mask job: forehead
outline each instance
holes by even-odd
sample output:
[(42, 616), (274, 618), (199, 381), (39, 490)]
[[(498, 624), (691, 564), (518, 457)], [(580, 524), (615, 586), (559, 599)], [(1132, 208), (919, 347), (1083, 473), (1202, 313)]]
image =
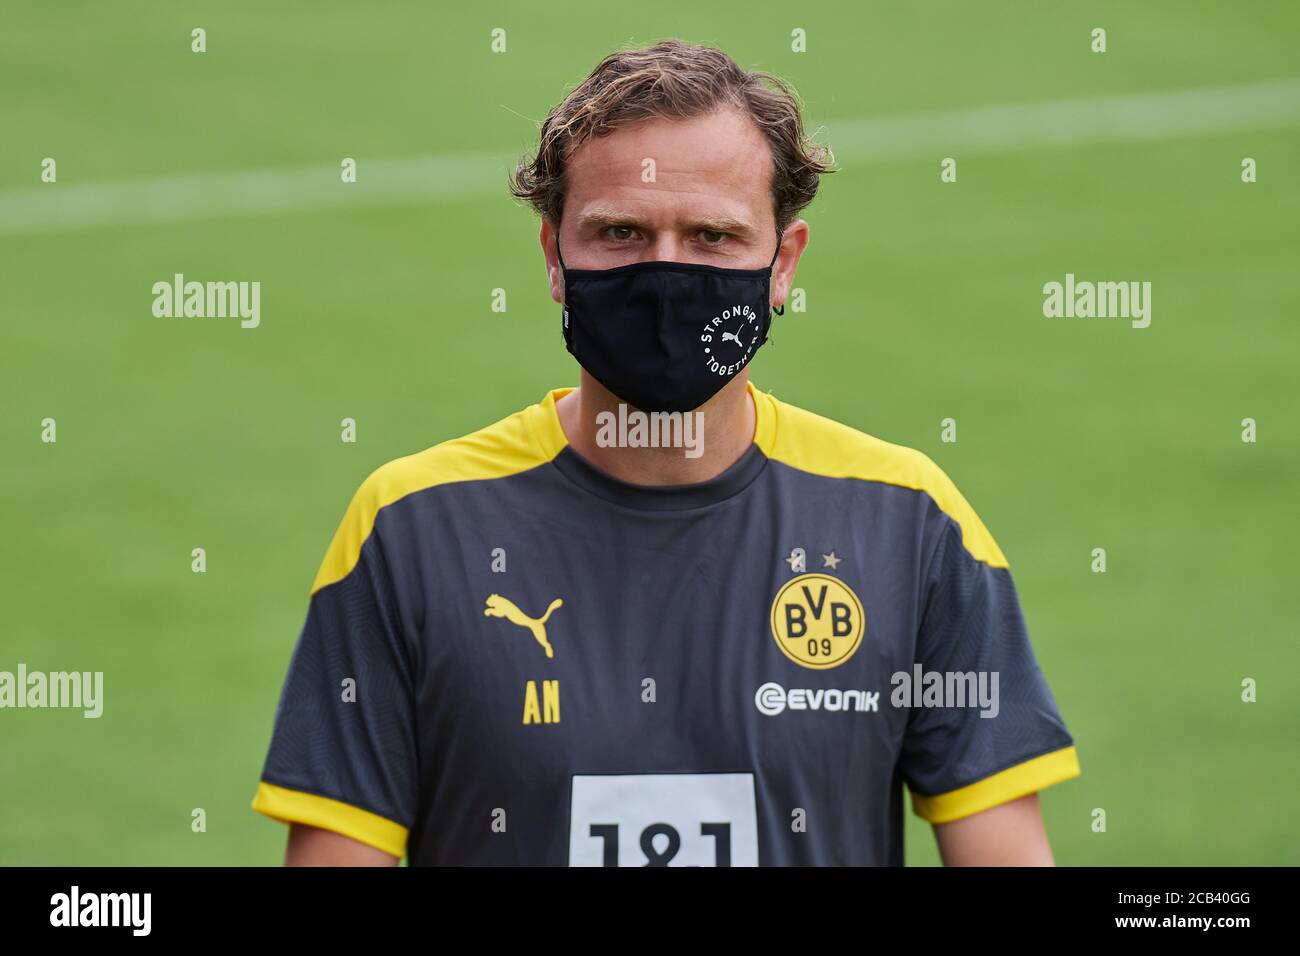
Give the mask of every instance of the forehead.
[(703, 214), (742, 218), (761, 228), (773, 222), (771, 187), (773, 163), (769, 144), (751, 118), (729, 107), (710, 114), (684, 119), (651, 119), (623, 128), (609, 135), (591, 139), (573, 152), (567, 163), (564, 219), (582, 215), (585, 209), (614, 207), (662, 226), (685, 217)]

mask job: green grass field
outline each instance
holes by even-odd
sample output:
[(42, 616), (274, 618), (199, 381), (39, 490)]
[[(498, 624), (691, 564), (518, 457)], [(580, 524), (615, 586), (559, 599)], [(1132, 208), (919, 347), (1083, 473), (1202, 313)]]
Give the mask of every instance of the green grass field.
[[(104, 671), (106, 714), (91, 721), (72, 711), (0, 710), (0, 864), (272, 864), (280, 861), (286, 830), (250, 810), (278, 695), (317, 566), (352, 491), (376, 465), (494, 421), (576, 378), (543, 277), (535, 217), (508, 197), (502, 161), (533, 146), (536, 122), (612, 48), (674, 36), (723, 46), (742, 65), (786, 76), (805, 98), (807, 123), (833, 148), (863, 119), (1298, 80), (1295, 8), (1191, 2), (1052, 4), (672, 3), (628, 7), (487, 2), (461, 8), (323, 3), (12, 5), (0, 26), (0, 518), (1, 669)], [(880, 157), (859, 141), (806, 214), (813, 237), (796, 279), (809, 309), (781, 317), (751, 377), (786, 400), (934, 456), (980, 512), (1011, 561), (1037, 654), (1078, 746), (1084, 776), (1043, 794), (1056, 859), (1065, 864), (1299, 864), (1300, 733), (1297, 439), (1300, 109), (1275, 108), (1219, 125), (1182, 106), (1192, 130), (1142, 138), (947, 150), (923, 145)], [(184, 175), (188, 183), (255, 169), (337, 170), (342, 156), (358, 159), (358, 202), (316, 201), (262, 213), (230, 208), (150, 222), (124, 206), (94, 222), (56, 224), (31, 206), (54, 192)], [(153, 318), (150, 285), (173, 274), (262, 282), (262, 324)], [(1152, 323), (1043, 317), (1041, 286), (1066, 275), (1153, 283)], [(376, 197), (386, 160), (456, 156), (429, 192)], [(908, 819), (908, 862), (938, 862), (928, 825)], [(939, 161), (957, 157), (958, 182), (940, 183)], [(1108, 52), (1090, 53), (1090, 30), (1107, 28)], [(1242, 157), (1258, 160), (1259, 182), (1240, 182)], [(358, 421), (357, 444), (338, 440), (343, 417)], [(207, 29), (208, 53), (189, 51), (193, 27)], [(57, 160), (58, 183), (39, 183), (43, 158)], [(190, 572), (193, 547), (207, 549), (208, 573)], [(1107, 574), (1089, 571), (1094, 547), (1108, 550)], [(958, 442), (940, 442), (940, 421), (957, 419)], [(492, 289), (507, 289), (509, 312), (490, 311)], [(507, 30), (507, 53), (492, 54), (490, 31)], [(790, 52), (793, 29), (807, 30), (808, 53)], [(45, 417), (57, 419), (57, 444), (40, 442)], [(1239, 700), (1245, 677), (1258, 681), (1257, 703)], [(1258, 442), (1240, 441), (1245, 417), (1258, 421)], [(194, 807), (207, 811), (207, 832), (190, 832)], [(1106, 833), (1091, 831), (1094, 807), (1107, 812)]]

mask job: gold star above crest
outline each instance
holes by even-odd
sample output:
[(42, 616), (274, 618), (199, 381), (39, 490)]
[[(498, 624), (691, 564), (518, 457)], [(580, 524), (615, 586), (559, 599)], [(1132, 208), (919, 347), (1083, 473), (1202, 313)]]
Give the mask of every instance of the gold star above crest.
[(838, 565), (842, 559), (836, 556), (833, 550), (831, 553), (822, 555), (824, 567), (830, 567), (833, 571), (837, 569)]

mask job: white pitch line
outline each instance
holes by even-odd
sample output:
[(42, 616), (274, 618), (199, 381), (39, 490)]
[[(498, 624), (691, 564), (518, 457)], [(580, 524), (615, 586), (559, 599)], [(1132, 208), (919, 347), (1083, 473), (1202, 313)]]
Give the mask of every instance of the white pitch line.
[(506, 189), (505, 171), (515, 158), (499, 154), (454, 154), (396, 160), (358, 161), (357, 183), (343, 184), (340, 165), (284, 167), (238, 172), (208, 172), (148, 179), (48, 185), (0, 192), (0, 235), (54, 232), (118, 225), (164, 223), (229, 217), (260, 216), (339, 207), (448, 201), (460, 198), (475, 198)]
[[(506, 174), (520, 156), (506, 153), (463, 153), (392, 160), (358, 161), (358, 182), (342, 184), (339, 164), (273, 168), (240, 172), (209, 172), (145, 179), (44, 185), (0, 191), (0, 235), (38, 234), (117, 226), (270, 215), (340, 207), (432, 203), (506, 195)], [(831, 121), (818, 128), (816, 139), (831, 146), (840, 167), (917, 158), (1012, 152), (1098, 144), (1146, 142), (1300, 125), (1300, 79), (1258, 84), (972, 108)]]
[(932, 156), (939, 157), (1084, 145), (1154, 141), (1300, 125), (1300, 79), (1260, 84), (974, 108), (942, 112), (914, 113), (827, 124), (825, 137), (839, 160), (859, 164)]

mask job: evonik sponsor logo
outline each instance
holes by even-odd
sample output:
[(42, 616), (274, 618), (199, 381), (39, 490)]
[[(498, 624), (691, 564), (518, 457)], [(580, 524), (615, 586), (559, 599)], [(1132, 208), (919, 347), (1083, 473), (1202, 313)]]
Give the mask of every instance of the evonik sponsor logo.
[(755, 705), (760, 713), (770, 716), (776, 716), (787, 710), (800, 710), (873, 713), (878, 711), (879, 692), (857, 689), (843, 690), (832, 688), (786, 688), (775, 682), (768, 682), (759, 687), (754, 696)]

